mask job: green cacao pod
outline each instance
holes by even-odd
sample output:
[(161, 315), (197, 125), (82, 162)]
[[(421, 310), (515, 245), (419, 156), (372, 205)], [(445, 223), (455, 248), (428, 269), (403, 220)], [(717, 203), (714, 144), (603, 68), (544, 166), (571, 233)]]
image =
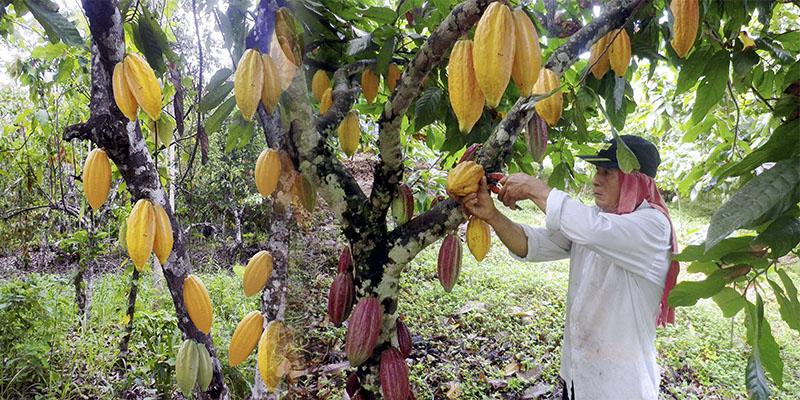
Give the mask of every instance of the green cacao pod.
[(197, 346), (198, 361), (197, 384), (203, 392), (207, 390), (213, 377), (213, 366), (210, 354), (203, 343), (195, 342)]
[(175, 370), (176, 368), (176, 379), (179, 390), (187, 397), (191, 397), (198, 376), (199, 362), (199, 354), (194, 340), (188, 339), (183, 341), (176, 357)]
[(405, 184), (401, 184), (391, 204), (391, 212), (395, 222), (399, 225), (405, 224), (407, 222), (413, 217), (414, 211), (414, 201), (413, 194), (410, 187)]

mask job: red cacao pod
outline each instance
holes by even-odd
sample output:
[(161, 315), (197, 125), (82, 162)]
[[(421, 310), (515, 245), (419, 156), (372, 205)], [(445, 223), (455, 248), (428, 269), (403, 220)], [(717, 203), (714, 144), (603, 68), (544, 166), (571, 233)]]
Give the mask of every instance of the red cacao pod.
[(548, 127), (546, 121), (535, 112), (534, 113), (527, 125), (525, 132), (525, 137), (528, 149), (535, 162), (541, 164), (547, 152), (548, 132)]
[(391, 204), (392, 211), (392, 215), (396, 223), (399, 225), (406, 223), (413, 217), (414, 211), (414, 201), (413, 194), (410, 187), (405, 184), (401, 184)]
[(382, 312), (379, 300), (375, 297), (365, 297), (360, 300), (354, 309), (351, 316), (346, 337), (345, 350), (351, 366), (357, 366), (370, 358), (377, 343), (381, 330)]
[(407, 400), (410, 394), (409, 375), (409, 370), (404, 358), (398, 349), (390, 348), (385, 350), (381, 353), (380, 366), (380, 374), (381, 390), (386, 400)]
[(464, 161), (472, 161), (476, 152), (483, 145), (479, 143), (475, 143), (471, 145), (470, 145), (459, 160), (459, 164), (460, 163)]
[(329, 290), (328, 305), (328, 315), (332, 323), (336, 326), (341, 326), (342, 322), (349, 316), (355, 296), (355, 289), (352, 275), (348, 272), (340, 272), (334, 280)]
[(404, 358), (409, 356), (412, 348), (411, 334), (408, 328), (401, 318), (398, 318), (396, 324), (396, 332), (398, 341), (398, 345), (401, 353)]
[(360, 388), (360, 385), (358, 377), (356, 373), (352, 373), (347, 377), (346, 385), (345, 389), (348, 395), (352, 398)]
[(449, 293), (457, 281), (461, 266), (462, 256), (462, 245), (460, 237), (456, 234), (448, 234), (443, 241), (439, 251), (438, 260), (438, 278), (445, 291)]
[(344, 272), (351, 272), (352, 270), (353, 260), (350, 248), (349, 246), (345, 246), (342, 250), (340, 254), (337, 272), (341, 273)]

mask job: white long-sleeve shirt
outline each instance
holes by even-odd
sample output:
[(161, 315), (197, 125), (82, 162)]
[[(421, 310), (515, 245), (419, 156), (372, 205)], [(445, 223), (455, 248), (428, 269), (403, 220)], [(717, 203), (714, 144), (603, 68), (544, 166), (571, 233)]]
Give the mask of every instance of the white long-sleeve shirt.
[(645, 201), (632, 213), (621, 215), (606, 213), (573, 200), (564, 192), (553, 189), (548, 196), (546, 208), (546, 229), (522, 225), (528, 239), (528, 253), (523, 259), (511, 253), (515, 259), (527, 261), (547, 261), (570, 258), (569, 283), (560, 375), (568, 384), (573, 383), (576, 399), (610, 399), (629, 400), (658, 398), (660, 376), (656, 362), (655, 340), (657, 315), (671, 256), (670, 225), (666, 217)]

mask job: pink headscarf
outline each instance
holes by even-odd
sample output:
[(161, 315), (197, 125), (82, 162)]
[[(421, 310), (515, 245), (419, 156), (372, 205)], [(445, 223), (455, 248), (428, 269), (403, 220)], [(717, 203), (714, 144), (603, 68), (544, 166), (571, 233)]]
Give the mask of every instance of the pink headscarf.
[[(624, 214), (632, 212), (645, 200), (653, 207), (665, 215), (671, 225), (671, 242), (672, 254), (676, 254), (678, 250), (675, 232), (668, 210), (656, 187), (654, 180), (649, 176), (637, 171), (627, 174), (618, 169), (618, 176), (620, 188), (620, 195), (618, 207), (616, 214)], [(660, 310), (656, 322), (658, 326), (665, 326), (669, 323), (674, 323), (674, 308), (669, 307), (667, 301), (669, 293), (676, 284), (679, 268), (679, 261), (672, 260), (668, 272), (660, 304)]]

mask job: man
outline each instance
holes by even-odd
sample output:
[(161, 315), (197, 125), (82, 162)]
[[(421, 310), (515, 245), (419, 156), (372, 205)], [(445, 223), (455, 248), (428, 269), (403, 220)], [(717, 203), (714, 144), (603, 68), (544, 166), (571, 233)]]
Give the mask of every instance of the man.
[(675, 238), (668, 212), (653, 182), (660, 160), (658, 152), (653, 144), (639, 137), (626, 135), (621, 138), (638, 159), (641, 169), (630, 174), (621, 173), (616, 158), (616, 141), (596, 155), (582, 157), (597, 167), (593, 182), (596, 207), (585, 206), (559, 190), (550, 188), (542, 180), (520, 173), (502, 179), (498, 199), (513, 209), (518, 201), (530, 199), (546, 214), (546, 228), (535, 228), (513, 222), (495, 208), (483, 178), (479, 192), (456, 199), (468, 213), (489, 223), (515, 259), (529, 261), (547, 261), (570, 258), (569, 283), (560, 375), (565, 382), (564, 399), (658, 399), (660, 373), (656, 364), (655, 336), (657, 324), (672, 322), (675, 313), (666, 305), (666, 296), (675, 283), (678, 269), (677, 262), (671, 262), (671, 253), (675, 251)]

